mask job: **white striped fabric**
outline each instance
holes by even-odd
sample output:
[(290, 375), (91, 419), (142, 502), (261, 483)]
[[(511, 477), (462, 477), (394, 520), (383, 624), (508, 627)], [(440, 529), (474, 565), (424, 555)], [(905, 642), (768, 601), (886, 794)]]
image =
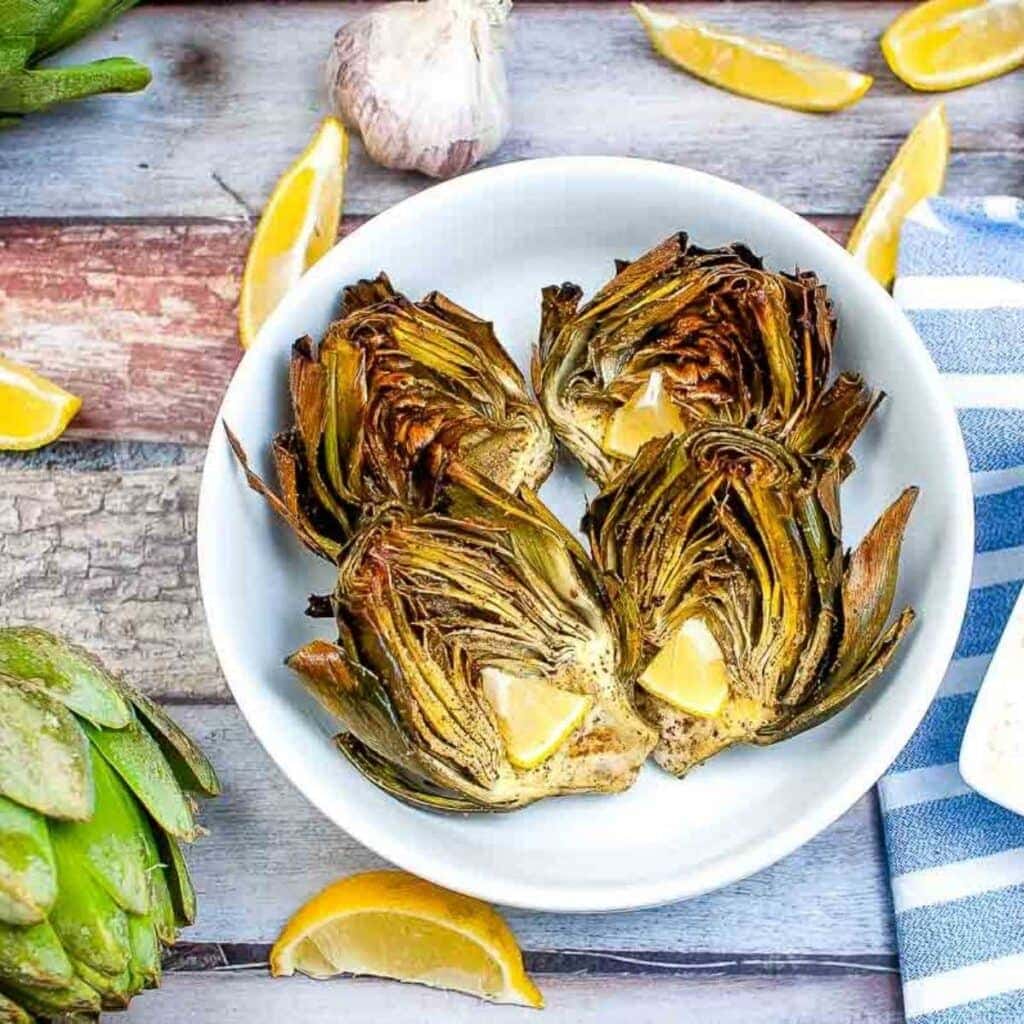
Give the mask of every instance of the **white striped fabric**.
[(1024, 819), (985, 800), (966, 786), (957, 770), (960, 742), (976, 693), (1024, 579), (1024, 202), (1001, 196), (972, 200), (929, 199), (915, 208), (904, 226), (895, 294), (930, 350), (958, 412), (971, 464), (976, 516), (976, 556), (968, 612), (953, 661), (926, 719), (879, 786), (890, 868), (907, 1018), (913, 1024), (1024, 1024)]

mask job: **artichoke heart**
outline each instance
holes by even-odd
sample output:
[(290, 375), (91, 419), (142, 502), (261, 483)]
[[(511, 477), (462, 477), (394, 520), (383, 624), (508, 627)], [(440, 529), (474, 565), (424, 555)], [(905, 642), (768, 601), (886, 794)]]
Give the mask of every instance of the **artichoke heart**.
[(734, 743), (772, 744), (823, 722), (851, 702), (887, 666), (914, 616), (908, 608), (887, 624), (894, 599), (902, 537), (917, 491), (909, 487), (882, 515), (855, 550), (843, 556), (838, 487), (848, 467), (844, 458), (805, 457), (754, 431), (725, 425), (701, 427), (684, 436), (652, 440), (592, 503), (586, 520), (595, 561), (611, 576), (624, 619), (638, 624), (643, 647), (637, 697), (641, 712), (657, 725), (661, 737), (654, 759), (677, 776)]
[(200, 834), (190, 793), (218, 794), (220, 783), (205, 756), (163, 710), (110, 674), (86, 652), (39, 629), (11, 627), (0, 632), (0, 1021), (95, 1020), (100, 1010), (123, 1009), (136, 994), (159, 983), (161, 946), (174, 944), (179, 929), (195, 917), (194, 893), (177, 840), (191, 841)]
[(755, 429), (801, 452), (844, 453), (879, 399), (856, 374), (842, 374), (827, 388), (836, 322), (825, 288), (811, 272), (788, 274), (766, 270), (761, 260), (741, 244), (706, 250), (693, 245), (679, 232), (632, 263), (617, 263), (618, 273), (581, 307), (582, 290), (570, 283), (544, 289), (539, 347), (533, 366), (534, 387), (558, 437), (599, 484), (606, 485), (651, 438), (683, 434), (702, 425), (718, 423)]
[[(418, 507), (430, 504), (439, 465), (455, 457), (510, 492), (524, 484), (536, 488), (552, 470), (555, 441), (542, 411), (530, 396), (522, 374), (500, 344), (491, 325), (435, 291), (416, 304), (395, 291), (383, 273), (374, 280), (358, 282), (344, 290), (341, 318), (332, 324), (318, 347), (306, 336), (294, 344), (289, 377), (294, 426), (274, 438), (273, 455), (281, 493), (277, 496), (250, 470), (249, 483), (266, 496), (311, 549), (334, 560), (367, 505), (394, 500)], [(246, 464), (241, 447), (232, 439), (237, 456)]]
[(656, 741), (656, 733), (636, 712), (629, 689), (630, 659), (600, 580), (581, 546), (526, 487), (514, 497), (459, 462), (446, 467), (434, 505), (428, 512), (392, 504), (361, 524), (341, 557), (334, 601), (339, 629), (338, 644), (316, 641), (291, 656), (289, 663), (316, 696), (347, 728), (338, 745), (358, 769), (383, 789), (414, 805), (441, 810), (509, 810), (550, 795), (584, 791), (613, 792), (628, 788)]

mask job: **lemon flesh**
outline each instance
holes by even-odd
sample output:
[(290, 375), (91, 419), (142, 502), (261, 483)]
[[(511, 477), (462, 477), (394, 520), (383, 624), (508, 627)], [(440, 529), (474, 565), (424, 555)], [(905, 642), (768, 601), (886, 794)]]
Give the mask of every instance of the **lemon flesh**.
[(0, 450), (29, 450), (41, 447), (60, 436), (81, 406), (81, 400), (30, 369), (0, 356)]
[(259, 329), (287, 291), (297, 282), (301, 275), (330, 249), (336, 240), (343, 199), (344, 179), (349, 139), (343, 125), (335, 118), (329, 117), (324, 120), (309, 146), (279, 180), (265, 208), (251, 244), (243, 276), (239, 306), (239, 333), (244, 348), (251, 344)]
[(592, 703), (592, 698), (560, 689), (537, 680), (514, 677), (494, 667), (485, 667), (481, 672), (481, 681), (484, 693), (495, 712), (505, 744), (508, 759), (514, 766), (526, 769), (535, 767), (551, 756), (580, 724)]
[(940, 192), (944, 181), (949, 149), (949, 131), (943, 105), (939, 102), (922, 118), (910, 133), (886, 171), (853, 229), (848, 244), (848, 251), (884, 286), (888, 286), (895, 275), (899, 237), (906, 214), (922, 199)]
[(661, 371), (654, 370), (650, 375), (647, 385), (638, 389), (630, 399), (616, 410), (609, 420), (604, 437), (604, 449), (612, 454), (627, 459), (632, 459), (646, 442), (656, 437), (683, 432), (686, 426), (685, 421), (664, 387)]
[(703, 620), (699, 618), (692, 618), (685, 621), (649, 664), (640, 678), (639, 683), (646, 691), (679, 709), (698, 716), (713, 717), (720, 712), (729, 695), (729, 676), (720, 647)]
[(745, 96), (782, 106), (809, 111), (827, 112), (847, 107), (862, 98), (872, 84), (872, 77), (770, 41), (729, 32), (706, 23), (653, 10), (639, 2), (631, 5), (657, 52), (684, 70), (714, 85)]
[(271, 971), (276, 977), (300, 972), (321, 980), (342, 973), (371, 975), (464, 992), (492, 1001), (535, 1007), (543, 1007), (543, 998), (523, 969), (521, 952), (505, 921), (485, 903), (444, 889), (401, 871), (374, 871), (340, 880), (319, 893), (290, 920), (271, 951)]
[(883, 36), (882, 49), (892, 72), (913, 88), (924, 91), (940, 91), (958, 88), (1000, 75), (1024, 64), (1024, 3), (1019, 0), (929, 0), (910, 9), (895, 20)]

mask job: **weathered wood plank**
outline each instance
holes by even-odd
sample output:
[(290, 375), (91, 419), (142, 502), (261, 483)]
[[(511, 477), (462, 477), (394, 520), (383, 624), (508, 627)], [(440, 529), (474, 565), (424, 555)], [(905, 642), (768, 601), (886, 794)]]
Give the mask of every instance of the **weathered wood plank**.
[(74, 447), (58, 446), (42, 457), (6, 455), (0, 463), (0, 622), (28, 622), (50, 628), (84, 643), (149, 692), (223, 699), (227, 694), (207, 633), (199, 594), (194, 535), (202, 450), (158, 446), (150, 450), (110, 449), (100, 454), (87, 446), (83, 459), (86, 467), (99, 455), (102, 468), (76, 468)]
[[(4, 353), (34, 366), (83, 398), (83, 407), (67, 436), (205, 443), (224, 390), (241, 355), (234, 323), (240, 274), (252, 230), (247, 222), (92, 224), (0, 220), (0, 337)], [(846, 232), (848, 220), (819, 217), (819, 224), (838, 236)], [(353, 230), (363, 220), (346, 217), (341, 232)]]
[[(529, 950), (634, 951), (656, 964), (659, 952), (685, 954), (721, 951), (736, 956), (779, 953), (835, 956), (891, 955), (894, 945), (876, 809), (873, 797), (862, 800), (842, 819), (801, 850), (764, 872), (719, 892), (673, 906), (631, 913), (577, 916), (507, 912), (522, 945)], [(173, 712), (212, 756), (224, 785), (224, 797), (204, 804), (203, 821), (212, 833), (187, 851), (200, 897), (200, 919), (184, 938), (190, 942), (272, 942), (286, 918), (316, 890), (341, 875), (380, 866), (381, 860), (323, 818), (281, 775), (258, 744), (235, 707), (180, 705)]]
[(315, 982), (300, 978), (271, 980), (263, 972), (213, 973), (167, 975), (162, 990), (138, 997), (125, 1018), (133, 1024), (177, 1024), (215, 1020), (220, 1024), (249, 1024), (253, 1021), (385, 1020), (388, 1024), (420, 1024), (424, 1021), (469, 1022), (595, 1024), (628, 1020), (633, 1024), (663, 1024), (668, 1021), (706, 1021), (718, 1024), (820, 1024), (895, 1024), (903, 1020), (898, 978), (891, 975), (796, 978), (657, 979), (538, 976), (547, 1005), (542, 1018), (529, 1009), (488, 1006), (464, 996), (365, 978)]
[[(506, 161), (551, 154), (598, 153), (638, 155), (695, 166), (750, 185), (798, 210), (851, 214), (859, 209), (899, 141), (933, 98), (911, 93), (886, 70), (876, 40), (905, 4), (887, 0), (837, 4), (812, 0), (786, 3), (687, 3), (687, 11), (818, 52), (875, 74), (878, 81), (863, 103), (836, 116), (813, 116), (766, 106), (707, 87), (655, 58), (626, 4), (531, 4), (516, 12), (508, 50), (513, 130), (495, 160)], [(67, 55), (69, 60), (128, 52), (154, 67), (154, 84), (143, 94), (86, 101), (27, 121), (0, 140), (0, 216), (231, 216), (259, 210), (279, 172), (302, 147), (324, 108), (321, 66), (336, 26), (365, 6), (297, 2), (282, 6), (241, 3), (211, 7), (141, 6)], [(949, 184), (952, 192), (1014, 192), (1024, 179), (1024, 129), (1017, 114), (1024, 104), (1024, 76), (1017, 74), (947, 95), (955, 142)], [(349, 179), (348, 211), (373, 214), (424, 186), (419, 176), (390, 173), (370, 164), (356, 145)]]

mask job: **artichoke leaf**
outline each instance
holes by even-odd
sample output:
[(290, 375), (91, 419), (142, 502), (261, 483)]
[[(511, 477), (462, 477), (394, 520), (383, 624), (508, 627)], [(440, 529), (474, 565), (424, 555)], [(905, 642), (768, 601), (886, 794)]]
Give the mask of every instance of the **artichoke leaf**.
[(86, 1024), (75, 1014), (96, 1015), (102, 1010), (100, 997), (97, 992), (78, 977), (74, 975), (69, 985), (59, 988), (46, 988), (39, 986), (25, 986), (0, 981), (0, 991), (36, 1017), (46, 1020), (56, 1019), (72, 1021), (76, 1024)]
[(35, 811), (16, 804), (0, 795), (0, 921), (16, 925), (38, 924), (44, 919), (56, 896), (57, 887), (56, 870), (47, 826), (44, 818)]
[(74, 715), (62, 704), (33, 682), (0, 673), (0, 793), (15, 802), (51, 817), (84, 820), (92, 813), (93, 796), (87, 739)]
[(174, 837), (167, 833), (161, 832), (158, 840), (166, 879), (175, 911), (176, 923), (183, 928), (194, 923), (197, 910), (197, 898), (180, 844)]
[(142, 723), (158, 743), (182, 788), (211, 797), (217, 796), (221, 791), (220, 784), (213, 766), (199, 747), (162, 707), (143, 693), (133, 690), (128, 695)]
[(28, 1012), (0, 991), (0, 1024), (33, 1024), (33, 1019)]
[(90, 653), (40, 629), (29, 627), (10, 627), (0, 630), (0, 672), (19, 678), (37, 680), (53, 698), (59, 700), (74, 712), (94, 724), (111, 728), (122, 728), (130, 721), (130, 711), (121, 693), (118, 683)]
[(26, 927), (0, 924), (0, 983), (4, 982), (27, 986), (37, 986), (45, 988), (61, 988), (70, 984), (74, 977), (74, 970), (56, 932), (49, 922), (44, 922)]
[(883, 513), (848, 559), (842, 585), (842, 593), (844, 620), (842, 636), (836, 658), (836, 675), (840, 680), (858, 671), (869, 660), (869, 653), (875, 647), (889, 617), (895, 595), (903, 537), (919, 488), (910, 487)]
[(130, 957), (129, 968), (133, 990), (137, 991), (143, 988), (153, 988), (158, 986), (161, 978), (161, 956), (160, 943), (150, 916), (131, 915), (128, 920), (130, 947)]
[(150, 915), (156, 935), (163, 944), (170, 946), (177, 941), (178, 934), (177, 915), (166, 873), (163, 865), (157, 864), (150, 870), (151, 896), (151, 910)]
[(92, 771), (96, 797), (94, 814), (87, 820), (67, 827), (59, 826), (66, 844), (74, 849), (80, 865), (86, 866), (93, 878), (124, 911), (144, 915), (149, 909), (148, 865), (156, 858), (156, 846), (147, 820), (125, 784), (100, 754), (92, 750)]
[(131, 724), (124, 729), (114, 730), (99, 729), (84, 723), (83, 727), (93, 745), (134, 794), (161, 828), (186, 841), (192, 841), (199, 833), (189, 804), (170, 766), (156, 741), (133, 714)]
[(130, 949), (126, 914), (93, 876), (91, 867), (83, 862), (81, 846), (74, 834), (80, 823), (56, 822), (51, 824), (51, 836), (57, 867), (59, 890), (49, 920), (70, 957), (86, 963), (101, 973), (114, 976), (120, 975), (128, 966)]
[(99, 994), (102, 1009), (114, 1011), (127, 1009), (132, 998), (141, 988), (135, 985), (131, 972), (127, 968), (118, 975), (108, 975), (96, 970), (86, 963), (74, 961), (74, 969), (79, 978)]

